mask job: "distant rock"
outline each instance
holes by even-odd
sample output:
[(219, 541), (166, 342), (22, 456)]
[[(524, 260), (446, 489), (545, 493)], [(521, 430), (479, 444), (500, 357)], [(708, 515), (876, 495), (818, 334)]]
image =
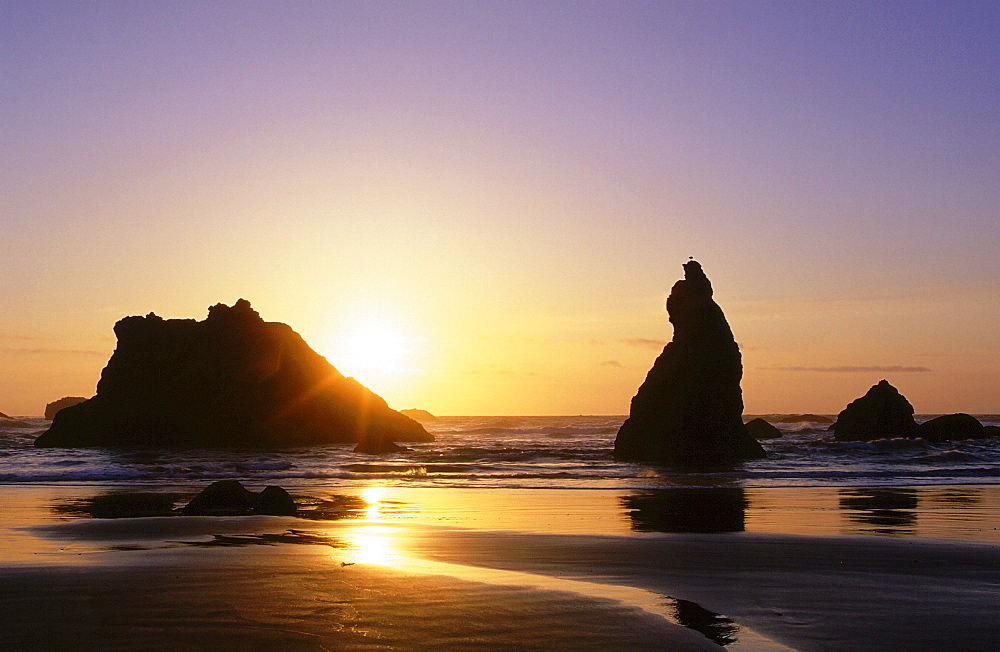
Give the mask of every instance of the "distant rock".
[(798, 415), (775, 415), (768, 419), (772, 423), (815, 423), (830, 424), (835, 423), (833, 419), (829, 417), (807, 413)]
[(20, 419), (0, 417), (0, 426), (8, 428), (32, 428), (37, 430), (38, 426), (38, 423)]
[(755, 418), (745, 424), (746, 430), (750, 436), (757, 440), (778, 438), (783, 435), (782, 431), (767, 421), (762, 418)]
[(991, 436), (990, 432), (974, 417), (964, 412), (936, 417), (921, 424), (916, 429), (915, 436), (929, 441), (936, 442), (965, 439), (977, 439)]
[(907, 399), (900, 394), (897, 389), (883, 379), (871, 388), (864, 396), (853, 401), (839, 414), (835, 424), (835, 439), (839, 441), (868, 441), (878, 439), (900, 437), (913, 437), (918, 427), (913, 417), (914, 409)]
[(425, 410), (412, 408), (410, 409), (402, 409), (400, 412), (418, 421), (435, 421), (438, 419), (435, 415)]
[(988, 425), (984, 427), (984, 437), (996, 437), (1000, 436), (1000, 426)]
[(44, 415), (44, 419), (52, 420), (57, 412), (64, 408), (81, 403), (87, 399), (84, 397), (64, 397), (53, 402), (47, 404), (45, 408)]
[(389, 408), (385, 401), (355, 380), (344, 376), (285, 323), (265, 322), (243, 298), (230, 307), (220, 303), (210, 308), (206, 320), (164, 319), (155, 315), (126, 317), (116, 324), (117, 348), (104, 369), (94, 397), (55, 413), (50, 429), (36, 439), (35, 446), (83, 447), (104, 446), (162, 448), (195, 447), (277, 447), (356, 443), (377, 446), (396, 441), (430, 441), (434, 439), (418, 422)]
[(269, 486), (259, 493), (255, 493), (246, 489), (241, 483), (235, 480), (226, 480), (213, 483), (197, 495), (181, 511), (185, 515), (231, 516), (246, 515), (278, 515), (295, 516), (297, 509), (294, 499), (283, 489), (276, 486)]
[(13, 418), (4, 413), (0, 412), (0, 418), (5, 419), (11, 419)]
[(632, 400), (629, 416), (617, 433), (614, 452), (616, 459), (686, 466), (715, 466), (766, 456), (763, 448), (747, 431), (742, 421), (743, 404), (740, 383), (742, 376), (741, 354), (722, 310), (712, 298), (713, 290), (699, 263), (692, 260), (684, 264), (685, 278), (674, 284), (667, 302), (668, 317), (674, 328), (673, 339), (665, 347)]

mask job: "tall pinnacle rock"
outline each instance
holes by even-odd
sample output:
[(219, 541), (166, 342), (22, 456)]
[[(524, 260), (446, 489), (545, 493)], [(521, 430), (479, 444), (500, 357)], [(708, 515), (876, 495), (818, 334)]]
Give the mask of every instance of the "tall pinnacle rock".
[(747, 432), (742, 421), (743, 404), (740, 383), (742, 376), (741, 353), (722, 310), (714, 301), (711, 283), (696, 260), (683, 264), (685, 278), (675, 283), (667, 301), (667, 311), (675, 333), (655, 362), (631, 403), (630, 415), (619, 430), (615, 444), (615, 457), (621, 460), (683, 465), (708, 466), (764, 457), (764, 450)]

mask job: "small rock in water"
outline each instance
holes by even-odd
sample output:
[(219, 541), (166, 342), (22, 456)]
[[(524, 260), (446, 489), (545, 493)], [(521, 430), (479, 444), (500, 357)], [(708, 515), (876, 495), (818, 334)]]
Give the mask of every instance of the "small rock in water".
[(871, 387), (865, 395), (851, 402), (839, 415), (833, 428), (835, 432), (835, 439), (839, 441), (869, 441), (877, 439), (900, 437), (913, 437), (917, 427), (914, 417), (914, 408), (902, 394), (884, 379), (877, 384)]
[(916, 436), (934, 442), (964, 439), (977, 439), (991, 436), (981, 423), (973, 416), (963, 413), (957, 413), (937, 417), (919, 425), (916, 431)]
[(762, 418), (755, 418), (745, 424), (748, 434), (757, 440), (764, 439), (771, 439), (780, 437), (784, 434), (776, 427)]

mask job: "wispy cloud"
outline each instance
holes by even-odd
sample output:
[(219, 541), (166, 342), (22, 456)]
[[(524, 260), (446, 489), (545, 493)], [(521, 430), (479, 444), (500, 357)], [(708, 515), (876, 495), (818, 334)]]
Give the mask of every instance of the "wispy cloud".
[(882, 373), (896, 372), (899, 373), (922, 372), (928, 372), (932, 369), (921, 366), (910, 366), (890, 365), (888, 366), (835, 366), (831, 367), (817, 366), (813, 367), (805, 366), (763, 367), (759, 369), (770, 370), (801, 372), (862, 373), (869, 373), (873, 372)]
[(13, 334), (0, 334), (0, 340), (29, 341), (42, 341), (48, 339), (53, 339), (37, 335)]
[(635, 347), (660, 349), (664, 347), (664, 342), (660, 340), (648, 338), (625, 338), (619, 340), (619, 342), (626, 345)]
[(7, 347), (0, 347), (0, 352), (13, 353), (40, 354), (83, 355), (106, 355), (105, 352), (91, 350), (69, 349), (47, 348), (29, 348)]
[(624, 368), (624, 365), (620, 362), (616, 360), (607, 360), (599, 363), (599, 366), (620, 368)]

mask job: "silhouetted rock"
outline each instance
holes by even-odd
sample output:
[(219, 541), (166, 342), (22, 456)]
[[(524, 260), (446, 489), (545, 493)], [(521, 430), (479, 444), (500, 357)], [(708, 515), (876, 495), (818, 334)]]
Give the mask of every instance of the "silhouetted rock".
[(746, 430), (750, 436), (757, 440), (764, 439), (771, 439), (780, 437), (784, 434), (778, 428), (762, 418), (755, 418), (745, 424)]
[(296, 515), (296, 506), (293, 499), (284, 489), (274, 486), (266, 487), (261, 493), (255, 493), (246, 489), (241, 483), (235, 480), (226, 480), (213, 483), (203, 490), (182, 509), (182, 513), (186, 515), (228, 516), (249, 515)]
[(241, 483), (235, 480), (216, 481), (203, 490), (182, 509), (183, 514), (194, 515), (248, 515), (253, 513), (258, 496), (244, 487)]
[(33, 428), (37, 429), (38, 425), (36, 422), (32, 422), (21, 419), (7, 418), (0, 417), (0, 426), (11, 428)]
[(770, 423), (818, 423), (831, 424), (835, 422), (832, 418), (820, 415), (810, 414), (803, 414), (799, 415), (775, 415), (768, 419)]
[(871, 388), (864, 396), (853, 401), (839, 414), (834, 427), (835, 439), (839, 441), (868, 441), (877, 439), (914, 436), (917, 426), (913, 417), (914, 409), (907, 399), (900, 394), (897, 389), (883, 379)]
[(1000, 426), (990, 425), (984, 427), (984, 437), (996, 437), (1000, 436)]
[(693, 260), (684, 264), (685, 278), (674, 284), (667, 302), (668, 317), (674, 328), (673, 338), (657, 359), (631, 403), (630, 414), (617, 434), (614, 455), (621, 460), (698, 466), (726, 464), (766, 456), (760, 444), (748, 434), (742, 420), (743, 405), (741, 388), (742, 366), (740, 351), (722, 311), (712, 298), (712, 286), (699, 264)]
[(958, 413), (936, 417), (927, 421), (917, 427), (915, 436), (929, 441), (936, 442), (963, 439), (977, 439), (991, 436), (984, 426), (973, 416), (963, 413)]
[(52, 420), (57, 412), (64, 408), (81, 403), (87, 399), (84, 397), (64, 397), (53, 402), (47, 404), (45, 408), (44, 415), (44, 419)]
[(13, 418), (8, 415), (7, 415), (4, 413), (0, 412), (0, 418), (5, 419), (11, 419)]
[(142, 317), (126, 317), (115, 324), (118, 346), (102, 373), (95, 397), (57, 412), (50, 428), (35, 441), (36, 446), (86, 447), (90, 446), (175, 447), (295, 446), (376, 441), (430, 441), (434, 438), (417, 422), (389, 408), (383, 399), (352, 378), (343, 376), (325, 358), (315, 352), (286, 324), (263, 321), (243, 298), (231, 307), (221, 304), (211, 307), (206, 320), (164, 319), (152, 314)]
[(437, 417), (428, 411), (420, 409), (410, 408), (412, 409), (406, 409), (400, 410), (400, 412), (418, 421), (436, 421)]
[(297, 507), (295, 502), (291, 495), (283, 488), (276, 486), (267, 486), (259, 493), (259, 502), (257, 508), (257, 513), (268, 515), (286, 515), (291, 516), (297, 514)]

